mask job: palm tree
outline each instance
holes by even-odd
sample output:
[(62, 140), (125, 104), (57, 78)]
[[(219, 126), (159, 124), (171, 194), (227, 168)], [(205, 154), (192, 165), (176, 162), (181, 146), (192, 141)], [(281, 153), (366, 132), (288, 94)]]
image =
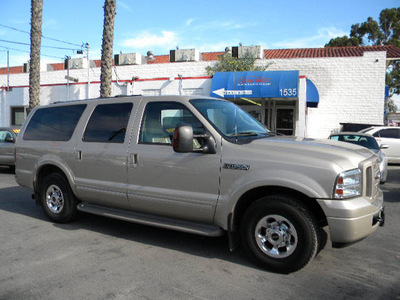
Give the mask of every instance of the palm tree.
[(102, 44), (101, 67), (101, 74), (100, 79), (101, 83), (100, 88), (100, 97), (111, 97), (112, 69), (113, 47), (114, 29), (114, 25), (116, 10), (116, 0), (105, 0), (104, 9), (104, 16), (103, 37)]
[(40, 50), (41, 46), (42, 26), (42, 20), (43, 0), (31, 0), (31, 27), (30, 36), (31, 40), (30, 53), (29, 81), (29, 104), (28, 113), (35, 107), (40, 105)]

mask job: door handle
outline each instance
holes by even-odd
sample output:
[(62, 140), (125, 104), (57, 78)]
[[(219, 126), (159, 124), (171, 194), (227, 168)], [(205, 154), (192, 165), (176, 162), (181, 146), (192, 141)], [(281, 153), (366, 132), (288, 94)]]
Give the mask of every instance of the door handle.
[(77, 160), (81, 160), (82, 158), (82, 151), (78, 150), (76, 150), (75, 155), (76, 153), (76, 158)]
[(135, 168), (137, 168), (138, 164), (138, 154), (130, 154), (130, 165)]

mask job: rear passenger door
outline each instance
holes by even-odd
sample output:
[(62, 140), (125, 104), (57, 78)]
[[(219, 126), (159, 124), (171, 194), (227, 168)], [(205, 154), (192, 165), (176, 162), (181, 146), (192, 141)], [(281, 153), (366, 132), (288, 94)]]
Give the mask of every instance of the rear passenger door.
[(384, 144), (389, 146), (389, 148), (387, 149), (382, 149), (383, 152), (388, 156), (389, 162), (400, 162), (400, 128), (389, 128), (387, 129), (382, 129), (372, 135), (376, 138), (376, 139), (379, 145), (380, 145)]
[[(203, 134), (207, 132), (204, 126), (185, 105), (177, 102), (148, 102), (145, 108), (141, 124), (137, 124), (132, 140), (138, 143), (132, 143), (129, 158), (129, 187), (128, 194), (130, 203), (135, 210), (148, 213), (165, 216), (201, 222), (212, 222), (218, 197), (220, 166), (220, 147), (217, 147), (217, 153), (213, 154), (193, 153), (177, 153), (173, 150), (171, 141), (175, 129), (179, 123), (186, 123), (193, 126), (194, 134)], [(195, 138), (193, 144), (195, 148), (200, 148), (203, 140)]]
[(78, 140), (75, 152), (76, 167), (75, 180), (78, 196), (81, 200), (97, 204), (120, 208), (128, 208), (127, 193), (127, 154), (129, 142), (129, 134), (126, 134), (130, 125), (130, 118), (133, 113), (134, 107), (132, 102), (123, 102), (121, 103), (113, 103), (99, 104), (94, 108), (92, 113), (83, 132), (83, 136)]

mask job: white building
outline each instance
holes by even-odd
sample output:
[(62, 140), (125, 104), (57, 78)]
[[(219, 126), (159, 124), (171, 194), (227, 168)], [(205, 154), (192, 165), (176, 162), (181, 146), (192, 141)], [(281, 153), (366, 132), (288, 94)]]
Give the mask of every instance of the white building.
[[(233, 73), (229, 74), (217, 73), (213, 78), (207, 75), (205, 68), (215, 63), (224, 52), (200, 53), (193, 49), (171, 51), (170, 55), (154, 56), (154, 60), (149, 60), (137, 53), (116, 55), (115, 59), (116, 65), (113, 69), (113, 95), (191, 95), (224, 97), (239, 104), (271, 129), (285, 134), (316, 138), (326, 138), (332, 131), (340, 128), (340, 123), (383, 124), (384, 117), (385, 77), (387, 63), (391, 60), (400, 59), (400, 49), (392, 46), (347, 47), (331, 48), (263, 50), (258, 46), (252, 47), (233, 47), (232, 52), (234, 56), (240, 56), (243, 51), (250, 48), (259, 52), (261, 59), (257, 60), (257, 64), (269, 66), (265, 73)], [(84, 58), (69, 61), (69, 68), (64, 64), (52, 64), (47, 67), (48, 71), (41, 73), (41, 90), (40, 97), (41, 105), (62, 101), (99, 97), (100, 83), (100, 61), (91, 61), (89, 69)], [(7, 68), (0, 69), (0, 126), (20, 125), (25, 117), (25, 111), (29, 101), (29, 74), (23, 72), (23, 67), (13, 67), (7, 76)]]

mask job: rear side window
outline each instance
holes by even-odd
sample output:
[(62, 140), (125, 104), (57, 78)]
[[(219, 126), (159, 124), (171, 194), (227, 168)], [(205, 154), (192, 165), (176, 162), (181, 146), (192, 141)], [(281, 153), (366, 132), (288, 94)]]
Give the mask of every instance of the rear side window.
[(399, 130), (397, 129), (384, 129), (374, 134), (375, 137), (390, 138), (399, 138)]
[(114, 104), (102, 104), (97, 106), (90, 118), (84, 134), (83, 141), (87, 142), (110, 143), (124, 143), (127, 126), (133, 105), (132, 103), (118, 103)]
[(75, 105), (55, 107), (45, 108), (37, 110), (27, 126), (23, 138), (25, 140), (52, 141), (69, 141), (82, 114), (86, 107), (85, 103), (80, 105)]

